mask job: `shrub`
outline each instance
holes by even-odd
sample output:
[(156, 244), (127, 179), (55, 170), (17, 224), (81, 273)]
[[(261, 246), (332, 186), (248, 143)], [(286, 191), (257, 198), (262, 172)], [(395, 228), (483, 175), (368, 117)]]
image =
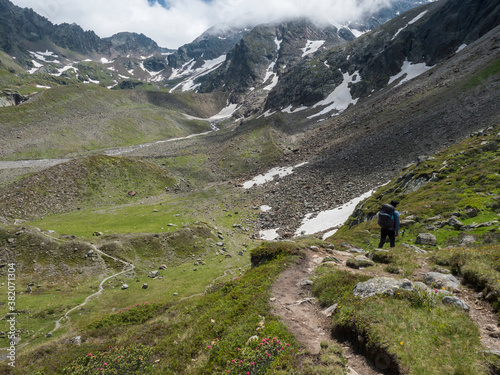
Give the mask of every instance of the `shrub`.
[[(270, 370), (279, 357), (291, 350), (290, 344), (282, 342), (275, 337), (271, 338), (263, 338), (260, 342), (250, 341), (248, 345), (242, 348), (238, 348), (238, 357), (233, 359), (228, 362), (227, 369), (222, 373), (227, 374), (242, 374), (251, 375), (266, 374), (268, 370)], [(209, 348), (217, 350), (217, 346)]]
[(264, 264), (281, 256), (288, 255), (293, 255), (302, 256), (303, 254), (299, 246), (294, 242), (280, 241), (282, 242), (264, 242), (260, 245), (251, 251), (251, 262), (253, 267), (255, 267)]
[(104, 374), (121, 375), (144, 374), (148, 374), (152, 373), (152, 367), (151, 360), (152, 348), (139, 344), (125, 348), (110, 347), (108, 351), (95, 354), (90, 353), (76, 360), (69, 366), (63, 369), (63, 375), (85, 375)]
[(152, 318), (158, 314), (163, 312), (168, 308), (165, 304), (151, 303), (146, 303), (142, 304), (138, 304), (120, 311), (114, 314), (110, 314), (99, 320), (95, 321), (88, 326), (89, 329), (97, 329), (110, 326), (118, 325), (141, 324)]

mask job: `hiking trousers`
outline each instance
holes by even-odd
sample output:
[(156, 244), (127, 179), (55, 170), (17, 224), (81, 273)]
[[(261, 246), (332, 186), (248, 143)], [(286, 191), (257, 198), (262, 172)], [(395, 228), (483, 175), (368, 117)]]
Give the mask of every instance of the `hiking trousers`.
[(395, 234), (396, 234), (394, 229), (389, 229), (381, 228), (381, 233), (380, 240), (378, 248), (382, 248), (386, 241), (386, 238), (389, 237), (390, 245), (390, 247), (395, 247)]

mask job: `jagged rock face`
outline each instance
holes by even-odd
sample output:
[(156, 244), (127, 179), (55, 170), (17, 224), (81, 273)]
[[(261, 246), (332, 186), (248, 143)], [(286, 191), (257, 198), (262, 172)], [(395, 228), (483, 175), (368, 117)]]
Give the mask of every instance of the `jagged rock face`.
[(142, 34), (130, 33), (119, 33), (109, 38), (101, 39), (92, 31), (84, 31), (79, 25), (63, 23), (59, 25), (55, 25), (45, 18), (39, 15), (30, 9), (17, 7), (7, 0), (0, 0), (0, 49), (12, 55), (29, 59), (29, 50), (36, 50), (38, 43), (43, 43), (43, 49), (40, 44), (40, 49), (44, 50), (47, 48), (47, 41), (51, 42), (53, 49), (62, 48), (85, 55), (98, 53), (112, 57), (130, 55), (140, 56), (159, 53), (163, 50), (152, 40)]
[(136, 56), (145, 55), (147, 56), (153, 54), (162, 52), (157, 43), (143, 34), (131, 33), (127, 32), (123, 32), (114, 35), (108, 38), (103, 39), (107, 44), (101, 48), (101, 52), (105, 52), (110, 56), (123, 56), (131, 54)]
[[(321, 48), (331, 48), (345, 42), (345, 38), (353, 39), (354, 35), (347, 30), (343, 30), (344, 38), (339, 35), (339, 31), (334, 26), (318, 26), (306, 20), (299, 21), (257, 26), (237, 43), (233, 50), (228, 54), (225, 62), (218, 70), (205, 77), (200, 88), (200, 92), (209, 92), (221, 90), (226, 91), (244, 92), (251, 88), (265, 83), (266, 72), (271, 70), (278, 75), (285, 73), (302, 59), (306, 53), (305, 49), (308, 41), (322, 41)], [(270, 70), (270, 64), (274, 64)]]
[(211, 60), (223, 55), (232, 49), (241, 38), (249, 32), (249, 29), (243, 28), (234, 28), (221, 26), (219, 27), (212, 27), (191, 43), (182, 46), (176, 51), (168, 56), (168, 64), (173, 68), (178, 69), (185, 63), (194, 59), (195, 60), (201, 59), (206, 60)]
[(92, 31), (85, 31), (79, 26), (75, 24), (65, 24), (54, 26), (53, 24), (52, 30), (49, 36), (53, 41), (56, 44), (61, 47), (85, 54), (96, 52), (103, 47), (103, 41)]
[(293, 105), (309, 105), (323, 99), (340, 84), (342, 73), (359, 74), (359, 79), (350, 85), (350, 92), (353, 98), (366, 97), (376, 90), (384, 88), (389, 82), (389, 78), (399, 73), (404, 63), (432, 66), (455, 53), (460, 46), (475, 40), (499, 24), (500, 3), (493, 0), (447, 0), (433, 3), (413, 9), (401, 17), (389, 22), (377, 30), (350, 43), (344, 48), (338, 48), (321, 55), (313, 61), (304, 63), (294, 68), (288, 75), (284, 76), (269, 95), (264, 109), (277, 109)]
[(30, 9), (14, 6), (10, 1), (4, 0), (0, 0), (0, 45), (1, 49), (8, 53), (22, 56), (27, 46), (35, 44), (47, 38), (60, 47), (84, 54), (97, 51), (102, 45), (101, 39), (92, 31), (85, 31), (77, 25), (73, 24), (71, 25), (67, 24), (55, 25)]

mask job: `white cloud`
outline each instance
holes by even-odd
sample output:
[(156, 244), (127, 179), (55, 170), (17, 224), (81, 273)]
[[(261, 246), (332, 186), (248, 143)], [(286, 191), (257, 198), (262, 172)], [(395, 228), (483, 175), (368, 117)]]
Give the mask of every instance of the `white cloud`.
[(54, 23), (76, 23), (86, 30), (92, 30), (102, 37), (107, 37), (122, 31), (126, 31), (142, 33), (156, 41), (162, 47), (175, 48), (192, 41), (211, 26), (222, 23), (256, 24), (274, 21), (278, 19), (307, 16), (319, 20), (325, 20), (335, 23), (353, 19), (365, 11), (380, 8), (393, 0), (310, 0), (305, 2), (301, 0), (213, 0), (208, 2), (201, 0), (168, 0), (168, 9), (156, 3), (152, 5), (146, 0), (11, 0), (15, 5), (31, 8)]

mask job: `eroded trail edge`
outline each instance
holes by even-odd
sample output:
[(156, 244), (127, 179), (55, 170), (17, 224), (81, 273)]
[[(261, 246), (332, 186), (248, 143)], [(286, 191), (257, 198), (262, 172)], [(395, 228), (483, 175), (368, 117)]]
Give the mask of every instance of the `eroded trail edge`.
[[(307, 248), (304, 259), (297, 259), (293, 265), (288, 267), (281, 275), (272, 288), (271, 308), (273, 314), (281, 317), (282, 321), (295, 336), (301, 345), (312, 355), (319, 355), (321, 342), (334, 342), (331, 333), (331, 319), (324, 314), (322, 308), (312, 295), (311, 290), (311, 278), (316, 267), (321, 264), (323, 260), (328, 254), (322, 250), (314, 251)], [(352, 375), (360, 374), (365, 375), (375, 375), (379, 373), (364, 357), (355, 353), (351, 347), (343, 343), (344, 358), (347, 359), (349, 372)]]

